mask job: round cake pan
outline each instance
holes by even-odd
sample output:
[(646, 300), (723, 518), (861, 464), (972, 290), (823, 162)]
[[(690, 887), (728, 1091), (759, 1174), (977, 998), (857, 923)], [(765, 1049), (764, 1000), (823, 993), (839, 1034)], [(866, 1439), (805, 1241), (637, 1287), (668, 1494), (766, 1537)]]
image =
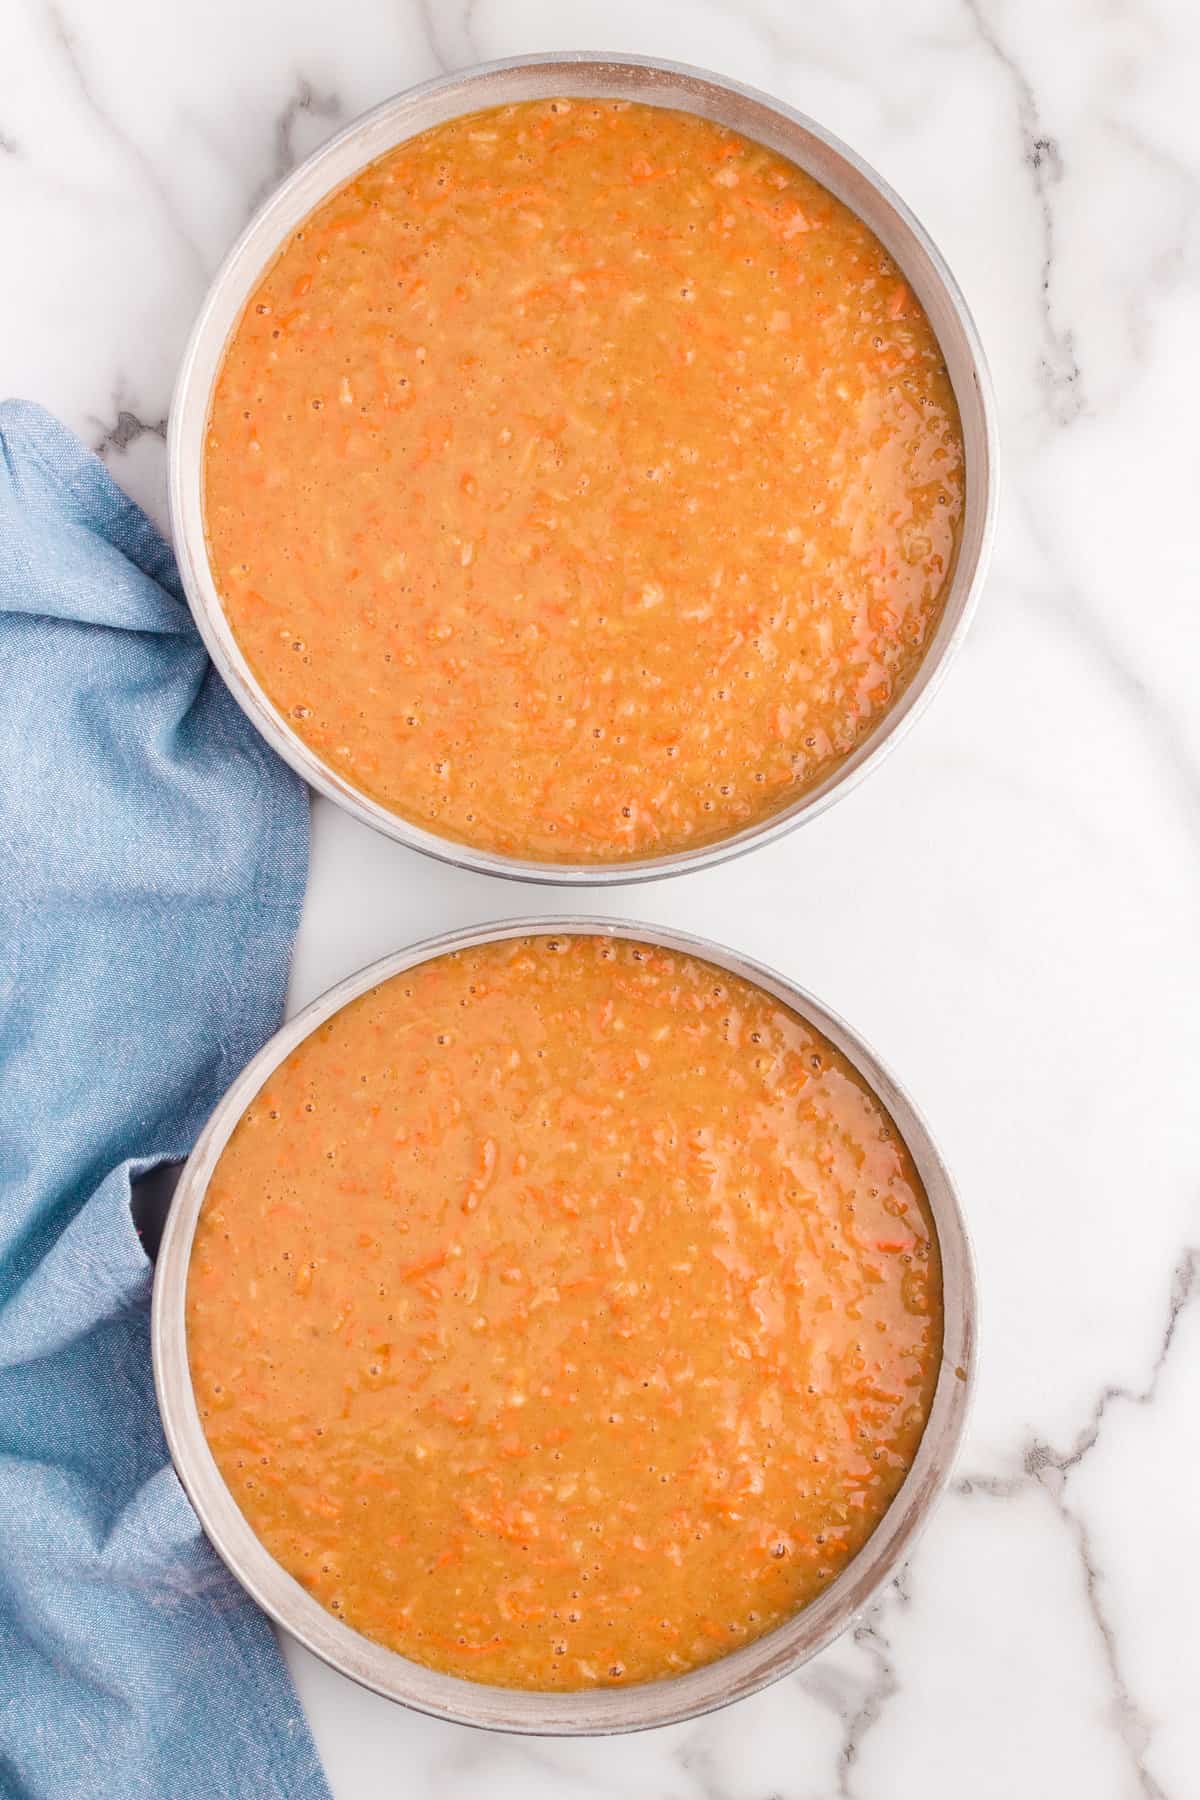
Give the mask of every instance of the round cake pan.
[[(242, 1586), (285, 1631), (338, 1670), (381, 1695), (446, 1720), (505, 1731), (548, 1735), (604, 1735), (680, 1722), (747, 1696), (795, 1669), (835, 1639), (895, 1575), (948, 1478), (965, 1423), (973, 1371), (976, 1329), (976, 1297), (969, 1241), (950, 1176), (919, 1113), (880, 1060), (844, 1022), (791, 981), (733, 951), (687, 934), (648, 925), (588, 918), (521, 919), (442, 935), (384, 959), (339, 983), (282, 1028), (229, 1089), (197, 1142), (176, 1191), (156, 1267), (152, 1328), (154, 1372), (160, 1409), (173, 1463), (212, 1544)], [(601, 935), (643, 941), (698, 957), (762, 987), (823, 1033), (854, 1065), (891, 1115), (922, 1177), (938, 1238), (943, 1272), (944, 1339), (941, 1365), (927, 1424), (911, 1469), (874, 1533), (825, 1593), (771, 1633), (689, 1674), (628, 1687), (565, 1693), (536, 1692), (482, 1685), (420, 1665), (362, 1636), (326, 1610), (270, 1556), (236, 1505), (209, 1450), (192, 1388), (186, 1342), (185, 1305), (188, 1268), (196, 1225), (215, 1166), (239, 1118), (276, 1067), (326, 1019), (372, 987), (445, 952), (540, 933)]]
[[(993, 530), (997, 460), (993, 401), (978, 335), (959, 289), (934, 245), (898, 196), (855, 154), (809, 119), (761, 93), (696, 68), (638, 58), (580, 54), (511, 59), (435, 80), (384, 103), (340, 132), (286, 179), (251, 222), (216, 277), (186, 348), (172, 405), (168, 438), (170, 512), (179, 570), (198, 626), (220, 675), (263, 736), (310, 784), (360, 820), (404, 844), (471, 870), (558, 885), (617, 885), (705, 867), (775, 839), (823, 810), (875, 765), (927, 702), (964, 634), (983, 579)], [(609, 863), (549, 863), (477, 850), (413, 823), (357, 790), (298, 737), (254, 677), (226, 619), (208, 562), (203, 515), (203, 453), (211, 395), (227, 341), (251, 292), (288, 234), (329, 194), (392, 147), (454, 116), (493, 106), (560, 95), (623, 98), (693, 113), (728, 126), (783, 155), (819, 181), (875, 231), (921, 301), (940, 343), (959, 408), (965, 448), (966, 493), (959, 551), (940, 621), (915, 674), (894, 705), (847, 758), (778, 813), (712, 844), (644, 859)]]

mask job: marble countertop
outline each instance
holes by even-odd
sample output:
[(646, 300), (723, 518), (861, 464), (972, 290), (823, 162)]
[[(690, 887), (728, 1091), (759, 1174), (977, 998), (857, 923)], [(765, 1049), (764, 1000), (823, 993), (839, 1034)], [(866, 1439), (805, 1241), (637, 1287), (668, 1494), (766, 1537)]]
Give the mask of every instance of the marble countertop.
[[(932, 710), (864, 786), (815, 823), (755, 857), (680, 881), (596, 896), (590, 909), (674, 923), (742, 946), (817, 992), (872, 1040), (917, 1097), (956, 1172), (978, 1252), (984, 1332), (978, 1399), (957, 1475), (904, 1575), (834, 1649), (765, 1694), (705, 1721), (625, 1740), (555, 1743), (490, 1737), (406, 1714), (288, 1649), (337, 1800), (684, 1800), (1131, 1799), (1182, 1800), (1200, 1793), (1200, 1404), (1200, 1219), (1197, 1206), (1200, 1126), (1200, 724), (1194, 539), (1200, 466), (1179, 402), (1200, 379), (1200, 11), (1188, 0), (838, 0), (821, 7), (766, 0), (232, 0), (7, 0), (0, 19), (0, 211), (8, 250), (0, 311), (0, 390), (45, 402), (101, 450), (120, 482), (164, 517), (164, 424), (177, 359), (210, 275), (258, 199), (340, 122), (410, 83), (478, 60), (540, 49), (624, 49), (704, 64), (775, 92), (850, 141), (904, 194), (940, 244), (967, 294), (992, 360), (1004, 446), (1002, 512), (993, 572), (968, 643)], [(450, 925), (555, 908), (562, 896), (457, 873), (400, 850), (317, 802), (311, 887), (293, 973), (297, 1005), (371, 957)]]

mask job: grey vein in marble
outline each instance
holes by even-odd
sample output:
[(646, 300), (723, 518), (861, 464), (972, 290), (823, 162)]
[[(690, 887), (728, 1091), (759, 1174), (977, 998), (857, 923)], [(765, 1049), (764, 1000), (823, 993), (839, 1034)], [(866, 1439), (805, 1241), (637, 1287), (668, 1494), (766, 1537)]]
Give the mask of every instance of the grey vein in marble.
[(1107, 1385), (1101, 1392), (1089, 1421), (1081, 1430), (1072, 1449), (1060, 1454), (1043, 1442), (1035, 1440), (1026, 1455), (1025, 1464), (1027, 1473), (1040, 1479), (1044, 1471), (1053, 1469), (1064, 1475), (1078, 1465), (1098, 1441), (1109, 1409), (1118, 1400), (1144, 1408), (1153, 1402), (1185, 1308), (1200, 1297), (1200, 1248), (1188, 1248), (1174, 1269), (1169, 1297), (1166, 1323), (1147, 1384), (1140, 1390), (1123, 1385)]
[(870, 1677), (858, 1686), (857, 1694), (848, 1694), (849, 1681), (835, 1663), (818, 1657), (798, 1674), (798, 1681), (808, 1695), (836, 1715), (842, 1725), (842, 1741), (836, 1762), (836, 1800), (854, 1800), (856, 1766), (866, 1737), (878, 1723), (887, 1704), (903, 1690), (892, 1644), (883, 1623), (891, 1609), (907, 1610), (911, 1604), (911, 1568), (906, 1564), (863, 1614), (847, 1636), (866, 1656), (870, 1664)]
[(439, 69), (445, 74), (451, 74), (482, 59), (475, 46), (472, 29), (473, 0), (455, 0), (454, 5), (445, 0), (416, 0), (416, 14), (420, 21), (431, 54)]
[(109, 426), (97, 419), (96, 423), (100, 428), (100, 433), (93, 441), (92, 447), (99, 456), (104, 457), (112, 451), (122, 455), (136, 442), (147, 434), (165, 442), (168, 421), (165, 416), (154, 422), (143, 421), (135, 412), (125, 408), (118, 408), (115, 422)]
[(1200, 1297), (1200, 1248), (1188, 1248), (1173, 1272), (1165, 1325), (1146, 1385), (1138, 1390), (1122, 1384), (1107, 1384), (1101, 1391), (1089, 1419), (1068, 1451), (1058, 1451), (1036, 1436), (1026, 1445), (1020, 1473), (1010, 1477), (961, 1477), (953, 1483), (952, 1492), (966, 1498), (978, 1495), (1004, 1500), (1034, 1484), (1044, 1493), (1071, 1535), (1079, 1561), (1088, 1615), (1098, 1636), (1112, 1692), (1111, 1723), (1128, 1756), (1138, 1792), (1148, 1800), (1171, 1800), (1149, 1769), (1146, 1762), (1154, 1725), (1134, 1698), (1123, 1670), (1116, 1630), (1106, 1610), (1102, 1591), (1104, 1576), (1096, 1558), (1086, 1519), (1069, 1504), (1066, 1492), (1069, 1477), (1098, 1443), (1110, 1408), (1118, 1401), (1142, 1408), (1152, 1405), (1185, 1308)]
[(1149, 303), (1152, 296), (1168, 292), (1189, 278), (1195, 283), (1200, 271), (1200, 172), (1153, 141), (1126, 120), (1106, 116), (1103, 126), (1118, 147), (1147, 166), (1160, 189), (1171, 188), (1179, 198), (1179, 218), (1167, 246), (1150, 259), (1145, 270), (1146, 280), (1138, 283), (1126, 303), (1127, 327), (1133, 359), (1144, 368), (1149, 358), (1153, 332)]
[(67, 21), (57, 7), (51, 5), (46, 11), (54, 41), (60, 49), (78, 91), (90, 115), (138, 172), (145, 186), (155, 197), (163, 217), (178, 240), (185, 248), (202, 276), (207, 281), (207, 265), (201, 250), (179, 218), (171, 196), (150, 159), (100, 102), (84, 68), (74, 36)]
[(294, 91), (274, 121), (272, 130), (274, 154), (271, 168), (252, 197), (248, 211), (252, 214), (296, 166), (299, 159), (295, 145), (296, 128), (301, 116), (308, 115), (337, 125), (344, 117), (344, 106), (338, 95), (331, 90), (322, 92), (301, 76)]
[(1074, 634), (1076, 641), (1135, 718), (1141, 732), (1162, 763), (1178, 795), (1192, 842), (1200, 844), (1200, 773), (1191, 754), (1186, 733), (1161, 691), (1154, 690), (1121, 650), (1096, 609), (1088, 605), (1062, 569), (1056, 566), (1051, 544), (1032, 494), (1027, 490), (1017, 494), (1033, 540), (1054, 578), (1045, 591), (1055, 615)]
[(1001, 66), (1014, 89), (1025, 163), (1031, 172), (1033, 191), (1039, 215), (1042, 246), (1040, 307), (1044, 344), (1040, 375), (1048, 411), (1055, 424), (1070, 425), (1085, 408), (1082, 374), (1076, 355), (1073, 329), (1056, 323), (1053, 290), (1056, 227), (1051, 192), (1064, 178), (1065, 168), (1059, 145), (1043, 124), (1033, 84), (1014, 54), (1005, 47), (985, 9), (985, 0), (964, 0), (965, 7), (985, 48)]
[[(676, 1753), (673, 1760), (695, 1786), (702, 1800), (735, 1800), (733, 1793), (720, 1778), (714, 1753), (703, 1741), (697, 1742), (692, 1736)], [(768, 1795), (763, 1800), (780, 1800), (780, 1796)]]
[[(873, 1664), (873, 1676), (858, 1707), (845, 1723), (845, 1733), (837, 1770), (839, 1800), (852, 1800), (855, 1767), (864, 1738), (877, 1723), (885, 1706), (900, 1689), (900, 1682), (889, 1641), (874, 1620), (882, 1610), (882, 1606), (872, 1607), (871, 1615), (852, 1631), (853, 1642), (866, 1650)], [(902, 1604), (907, 1604), (907, 1594), (898, 1581), (891, 1591), (891, 1597), (899, 1596)]]

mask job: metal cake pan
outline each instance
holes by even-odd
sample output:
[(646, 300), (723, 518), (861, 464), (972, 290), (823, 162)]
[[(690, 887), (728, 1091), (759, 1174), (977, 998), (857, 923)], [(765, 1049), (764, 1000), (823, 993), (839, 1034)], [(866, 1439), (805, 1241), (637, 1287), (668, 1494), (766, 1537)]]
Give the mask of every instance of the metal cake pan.
[[(953, 1184), (926, 1124), (887, 1068), (849, 1026), (802, 988), (739, 953), (685, 933), (644, 924), (588, 918), (554, 917), (511, 921), (441, 935), (385, 958), (336, 985), (283, 1027), (241, 1074), (218, 1105), (190, 1156), (174, 1197), (156, 1266), (152, 1326), (154, 1372), (160, 1409), (173, 1463), (212, 1544), (242, 1586), (283, 1629), (336, 1669), (383, 1696), (445, 1720), (511, 1732), (559, 1736), (612, 1734), (680, 1722), (747, 1696), (792, 1671), (831, 1643), (895, 1576), (948, 1479), (965, 1425), (975, 1356), (977, 1302), (969, 1241)], [(608, 936), (645, 942), (688, 954), (757, 984), (818, 1029), (849, 1059), (889, 1112), (921, 1175), (938, 1237), (943, 1279), (943, 1351), (931, 1409), (913, 1465), (874, 1533), (828, 1589), (781, 1627), (710, 1664), (677, 1677), (618, 1688), (554, 1694), (484, 1685), (420, 1665), (356, 1632), (326, 1609), (272, 1558), (239, 1510), (210, 1452), (194, 1397), (187, 1353), (185, 1310), (187, 1278), (194, 1233), (212, 1174), (227, 1140), (249, 1103), (279, 1064), (330, 1016), (374, 986), (445, 952), (540, 933)]]
[[(170, 512), (177, 560), (191, 609), (214, 663), (239, 704), (269, 743), (307, 782), (359, 820), (397, 841), (465, 869), (560, 886), (619, 885), (704, 868), (776, 840), (850, 791), (883, 758), (928, 703), (966, 631), (983, 582), (993, 531), (996, 498), (997, 450), (994, 404), (979, 336), (955, 280), (932, 241), (900, 198), (861, 158), (814, 122), (777, 100), (726, 78), (684, 65), (628, 56), (564, 54), (510, 59), (433, 80), (383, 103), (335, 135), (277, 188), (240, 237), (212, 284), (185, 351), (172, 404), (168, 436)], [(329, 195), (369, 163), (416, 134), (453, 117), (488, 107), (557, 95), (620, 98), (691, 112), (734, 129), (794, 161), (854, 211), (882, 241), (922, 303), (942, 349), (961, 417), (967, 470), (962, 535), (941, 618), (914, 676), (892, 706), (851, 754), (782, 810), (713, 844), (639, 860), (579, 864), (528, 860), (474, 848), (420, 826), (365, 795), (317, 756), (265, 695), (230, 629), (209, 566), (203, 516), (203, 453), (211, 395), (227, 342), (253, 289), (287, 236)]]

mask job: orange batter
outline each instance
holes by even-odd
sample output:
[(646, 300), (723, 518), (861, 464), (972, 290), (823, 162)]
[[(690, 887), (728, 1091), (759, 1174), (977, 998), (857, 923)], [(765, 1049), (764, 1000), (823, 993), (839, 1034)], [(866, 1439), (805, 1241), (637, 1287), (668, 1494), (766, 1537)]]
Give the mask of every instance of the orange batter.
[(197, 1229), (188, 1286), (187, 1327), (193, 1385), (212, 1452), (244, 1515), (274, 1557), (351, 1626), (420, 1662), (487, 1682), (549, 1691), (649, 1680), (694, 1668), (771, 1629), (823, 1590), (871, 1534), (912, 1463), (931, 1401), (941, 1354), (941, 1278), (936, 1240), (918, 1174), (886, 1113), (849, 1064), (794, 1013), (758, 988), (691, 957), (628, 941), (541, 936), (446, 955), (375, 989), (326, 1022), (269, 1077), (221, 1155)]
[(939, 617), (962, 515), (964, 466), (958, 414), (939, 348), (924, 313), (872, 231), (794, 164), (720, 126), (686, 114), (620, 102), (556, 99), (472, 115), (423, 134), (380, 159), (318, 208), (286, 242), (235, 327), (213, 395), (204, 472), (210, 564), (233, 630), (266, 693), (300, 737), (345, 780), (410, 820), (470, 845), (538, 860), (600, 862), (654, 856), (715, 841), (779, 810), (846, 756), (905, 688)]

